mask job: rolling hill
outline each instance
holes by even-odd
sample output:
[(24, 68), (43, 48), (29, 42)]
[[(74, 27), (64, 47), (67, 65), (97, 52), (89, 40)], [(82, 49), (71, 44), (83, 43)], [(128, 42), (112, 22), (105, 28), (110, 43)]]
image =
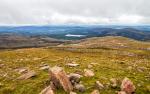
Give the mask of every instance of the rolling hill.
[(105, 37), (97, 37), (85, 39), (79, 40), (75, 42), (73, 43), (75, 44), (72, 44), (68, 45), (72, 47), (85, 48), (103, 48), (101, 47), (106, 48), (112, 48), (117, 49), (121, 48), (132, 49), (150, 49), (150, 42), (139, 41), (124, 37), (118, 36), (113, 37), (115, 36), (107, 36)]
[[(108, 36), (110, 37), (96, 38), (91, 38), (78, 41), (74, 42), (74, 41), (70, 44), (61, 45), (57, 46), (41, 48), (36, 48), (10, 49), (0, 50), (0, 94), (38, 94), (46, 87), (50, 85), (50, 76), (48, 70), (41, 70), (41, 67), (45, 66), (49, 66), (50, 68), (54, 66), (58, 66), (63, 67), (67, 74), (74, 73), (78, 73), (83, 76), (80, 80), (82, 85), (83, 84), (86, 88), (85, 92), (79, 92), (75, 90), (78, 94), (90, 94), (95, 88), (96, 90), (95, 83), (96, 81), (100, 81), (105, 88), (99, 90), (101, 94), (117, 94), (116, 92), (120, 90), (120, 84), (122, 80), (126, 77), (130, 78), (133, 82), (136, 88), (135, 94), (149, 94), (150, 90), (149, 82), (150, 73), (149, 75), (150, 67), (150, 43), (146, 42), (138, 41), (122, 37), (116, 37)], [(24, 74), (23, 70), (29, 71), (34, 71), (35, 76), (27, 79), (22, 80), (16, 79)], [(91, 70), (95, 73), (93, 77), (88, 77), (84, 76), (84, 70), (87, 69)], [(112, 87), (111, 79), (117, 79), (118, 82), (116, 88)], [(58, 94), (67, 94), (62, 88), (58, 88), (55, 92)], [(80, 65), (75, 67), (70, 67), (66, 64), (71, 64), (69, 63), (74, 63)], [(18, 40), (21, 37), (17, 37)]]

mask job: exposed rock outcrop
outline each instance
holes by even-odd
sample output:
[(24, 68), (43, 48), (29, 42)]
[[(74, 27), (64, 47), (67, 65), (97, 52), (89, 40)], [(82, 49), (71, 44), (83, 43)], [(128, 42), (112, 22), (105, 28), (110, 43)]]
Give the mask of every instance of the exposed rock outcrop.
[(73, 90), (73, 86), (72, 86), (71, 82), (70, 82), (68, 77), (64, 70), (60, 67), (54, 66), (56, 67), (51, 68), (50, 71), (51, 80), (56, 88), (64, 87), (62, 88), (67, 92), (71, 92)]

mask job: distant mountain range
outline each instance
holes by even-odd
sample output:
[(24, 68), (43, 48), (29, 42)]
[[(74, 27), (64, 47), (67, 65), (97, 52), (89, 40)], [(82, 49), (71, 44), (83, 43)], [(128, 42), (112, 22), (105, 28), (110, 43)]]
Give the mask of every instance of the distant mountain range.
[(150, 26), (113, 26), (95, 25), (90, 25), (72, 26), (62, 25), (60, 26), (20, 26), (16, 27), (6, 26), (0, 27), (0, 48), (7, 48), (26, 47), (33, 47), (57, 45), (64, 43), (73, 42), (71, 41), (77, 40), (95, 37), (114, 36), (120, 36), (129, 38), (142, 41), (150, 41)]

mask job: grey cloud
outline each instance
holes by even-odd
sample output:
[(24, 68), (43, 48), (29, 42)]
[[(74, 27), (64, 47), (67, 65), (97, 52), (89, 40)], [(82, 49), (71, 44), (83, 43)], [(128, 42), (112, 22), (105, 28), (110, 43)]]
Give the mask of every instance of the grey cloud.
[(112, 23), (150, 23), (150, 10), (149, 12), (150, 6), (150, 0), (0, 0), (0, 24), (39, 24), (60, 23), (107, 23), (111, 24)]

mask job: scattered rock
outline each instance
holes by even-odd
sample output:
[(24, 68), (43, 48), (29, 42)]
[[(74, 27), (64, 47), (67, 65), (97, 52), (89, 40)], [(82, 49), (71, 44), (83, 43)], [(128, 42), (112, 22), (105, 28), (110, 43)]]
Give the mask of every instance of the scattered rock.
[(117, 88), (117, 79), (113, 78), (111, 79), (110, 80), (112, 89), (113, 88)]
[(81, 75), (83, 75), (83, 71), (78, 69), (76, 69), (74, 73)]
[(70, 81), (69, 80), (69, 79), (66, 74), (65, 71), (60, 67), (56, 66), (52, 68), (50, 68), (50, 72), (51, 80), (56, 88), (64, 87), (62, 88), (67, 92), (69, 92), (73, 90), (73, 87)]
[(14, 70), (16, 71), (20, 74), (27, 73), (28, 71), (28, 69), (26, 68), (19, 68)]
[(147, 50), (150, 50), (150, 48), (147, 48)]
[(31, 78), (31, 77), (35, 77), (36, 76), (36, 72), (34, 71), (28, 71), (28, 72), (24, 74), (17, 78), (17, 79), (21, 80), (25, 80)]
[(101, 93), (97, 90), (95, 90), (90, 94), (99, 94)]
[(74, 73), (72, 73), (68, 75), (70, 82), (71, 80), (72, 85), (76, 85), (75, 84), (80, 82), (80, 78), (84, 76)]
[(0, 83), (0, 87), (4, 86), (4, 84)]
[(67, 63), (69, 64), (65, 64), (70, 67), (75, 67), (79, 66), (79, 64), (73, 63)]
[(42, 70), (49, 70), (50, 67), (47, 65), (45, 66), (43, 66), (39, 69)]
[(126, 92), (124, 91), (119, 91), (118, 94), (126, 94)]
[(75, 92), (70, 92), (70, 94), (78, 94)]
[(50, 87), (52, 86), (49, 86), (47, 87), (43, 90), (42, 90), (40, 94), (54, 94), (54, 92), (52, 88)]
[(128, 94), (133, 94), (134, 93), (136, 88), (135, 87), (132, 81), (128, 78), (124, 78), (121, 85), (121, 90), (126, 92)]
[(44, 62), (41, 62), (40, 67), (46, 66), (50, 66)]
[(36, 61), (41, 59), (42, 58), (34, 57), (33, 60)]
[(98, 64), (99, 63), (93, 63), (95, 62), (91, 63), (91, 65), (95, 65), (94, 66)]
[(76, 84), (74, 87), (76, 91), (77, 90), (80, 92), (85, 92), (86, 89), (84, 85), (80, 84)]
[(147, 69), (144, 67), (138, 67), (137, 70), (139, 72), (143, 72)]
[(0, 68), (2, 68), (4, 65), (5, 64), (0, 64)]
[(90, 63), (88, 66), (89, 69), (93, 67)]
[(88, 69), (84, 69), (84, 76), (89, 77), (93, 77), (95, 75), (93, 71)]
[(0, 74), (1, 77), (8, 77), (8, 73), (3, 73), (5, 74)]
[(136, 85), (139, 87), (143, 86), (139, 83)]
[(96, 88), (98, 88), (99, 90), (104, 88), (103, 84), (98, 81), (95, 82)]

